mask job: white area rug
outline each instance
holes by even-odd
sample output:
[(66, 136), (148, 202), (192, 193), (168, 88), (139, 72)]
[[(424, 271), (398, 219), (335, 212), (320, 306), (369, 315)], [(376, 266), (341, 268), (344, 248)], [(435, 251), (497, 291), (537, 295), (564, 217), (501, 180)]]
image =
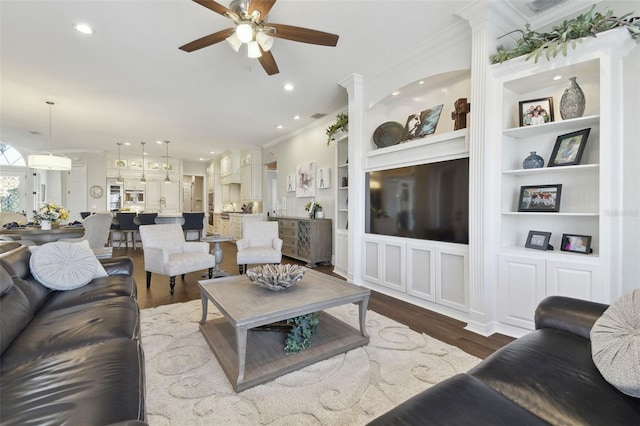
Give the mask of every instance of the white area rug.
[[(146, 361), (146, 405), (149, 423), (153, 426), (178, 425), (362, 425), (423, 390), (457, 373), (466, 371), (481, 361), (455, 347), (409, 329), (405, 326), (371, 311), (367, 312), (367, 331), (370, 336), (370, 344), (345, 353), (238, 393), (234, 391), (198, 328), (202, 313), (200, 300), (190, 302), (168, 305), (142, 311), (142, 339)], [(356, 305), (345, 305), (326, 311), (358, 329), (358, 311)], [(220, 317), (219, 311), (209, 302), (209, 318)]]

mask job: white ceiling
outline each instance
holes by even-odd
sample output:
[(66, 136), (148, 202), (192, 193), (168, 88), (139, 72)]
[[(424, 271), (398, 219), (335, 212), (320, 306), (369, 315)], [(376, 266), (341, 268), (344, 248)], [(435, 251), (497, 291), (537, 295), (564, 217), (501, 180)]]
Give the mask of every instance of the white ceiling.
[[(231, 26), (231, 21), (189, 0), (52, 0), (46, 1), (0, 0), (0, 42), (1, 80), (0, 141), (26, 151), (48, 150), (49, 132), (49, 111), (45, 101), (53, 100), (52, 150), (68, 153), (91, 150), (117, 152), (117, 142), (132, 142), (122, 152), (140, 153), (140, 141), (171, 140), (170, 156), (190, 160), (209, 159), (226, 149), (265, 144), (312, 124), (311, 115), (318, 113), (334, 115), (347, 105), (347, 93), (337, 83), (354, 73), (365, 75), (411, 49), (411, 45), (424, 40), (461, 19), (453, 13), (471, 1), (279, 0), (269, 15), (269, 21), (326, 31), (340, 36), (337, 47), (324, 47), (276, 39), (272, 51), (280, 70), (279, 74), (268, 76), (257, 61), (235, 52), (224, 42), (190, 53), (182, 52), (178, 47), (193, 40)], [(86, 36), (74, 30), (73, 25), (81, 22), (91, 24), (96, 34)], [(164, 155), (164, 147), (149, 142), (146, 150), (152, 155)], [(517, 11), (531, 15), (523, 2), (515, 1)], [(293, 93), (282, 90), (285, 82), (295, 85)], [(227, 7), (230, 0), (220, 0)]]

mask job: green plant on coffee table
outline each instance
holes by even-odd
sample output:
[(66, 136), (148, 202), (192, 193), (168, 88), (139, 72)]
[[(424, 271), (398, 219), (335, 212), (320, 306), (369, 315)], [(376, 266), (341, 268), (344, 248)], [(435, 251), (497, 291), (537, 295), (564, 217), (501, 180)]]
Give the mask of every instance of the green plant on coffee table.
[(287, 318), (287, 323), (294, 324), (287, 336), (284, 349), (287, 354), (292, 354), (300, 352), (310, 346), (311, 342), (310, 338), (315, 332), (319, 323), (319, 318), (316, 312), (304, 315), (288, 319)]
[(582, 38), (589, 36), (596, 37), (596, 34), (619, 27), (626, 27), (634, 40), (640, 40), (640, 18), (631, 16), (632, 12), (619, 17), (613, 16), (613, 11), (609, 10), (605, 13), (595, 12), (595, 4), (589, 11), (570, 20), (565, 20), (562, 24), (555, 26), (547, 33), (532, 31), (528, 23), (525, 27), (525, 31), (517, 30), (510, 32), (520, 32), (523, 36), (516, 41), (516, 46), (510, 49), (506, 49), (502, 46), (498, 47), (497, 52), (490, 57), (492, 63), (501, 63), (510, 59), (526, 55), (526, 61), (533, 57), (536, 63), (540, 56), (544, 53), (548, 61), (551, 57), (555, 57), (560, 53), (567, 57), (568, 46), (575, 48), (577, 44), (582, 42)]

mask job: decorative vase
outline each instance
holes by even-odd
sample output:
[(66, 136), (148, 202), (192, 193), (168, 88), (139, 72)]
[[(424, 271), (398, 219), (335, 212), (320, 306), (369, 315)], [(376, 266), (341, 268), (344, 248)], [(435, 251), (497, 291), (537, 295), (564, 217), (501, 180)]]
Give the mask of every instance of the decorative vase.
[(523, 168), (526, 169), (540, 168), (544, 167), (544, 160), (541, 156), (537, 155), (535, 151), (534, 151), (530, 153), (530, 154), (523, 162)]
[(571, 77), (569, 80), (569, 84), (566, 89), (565, 89), (560, 102), (560, 114), (563, 119), (569, 119), (581, 117), (583, 116), (585, 108), (585, 95), (581, 88), (576, 81), (576, 77)]
[(323, 219), (324, 217), (324, 212), (322, 211), (318, 211), (316, 214), (316, 218), (319, 219)]
[(47, 220), (41, 220), (40, 223), (41, 229), (44, 230), (50, 230), (52, 229), (52, 225), (51, 221)]

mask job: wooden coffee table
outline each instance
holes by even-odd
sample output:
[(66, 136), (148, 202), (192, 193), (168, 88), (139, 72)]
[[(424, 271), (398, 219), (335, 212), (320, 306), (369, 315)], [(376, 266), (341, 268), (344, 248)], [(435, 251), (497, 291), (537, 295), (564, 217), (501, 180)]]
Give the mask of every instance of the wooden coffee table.
[[(307, 270), (303, 279), (293, 286), (283, 291), (272, 291), (256, 286), (244, 275), (199, 281), (203, 311), (200, 327), (202, 333), (236, 391), (240, 391), (338, 354), (369, 343), (369, 337), (364, 329), (370, 290), (312, 270)], [(252, 328), (319, 311), (320, 323), (312, 338), (310, 347), (296, 354), (286, 354), (284, 350), (285, 333), (276, 331), (253, 331)], [(353, 302), (359, 306), (360, 331), (355, 329), (321, 310)], [(209, 300), (217, 307), (224, 317), (206, 321)]]

